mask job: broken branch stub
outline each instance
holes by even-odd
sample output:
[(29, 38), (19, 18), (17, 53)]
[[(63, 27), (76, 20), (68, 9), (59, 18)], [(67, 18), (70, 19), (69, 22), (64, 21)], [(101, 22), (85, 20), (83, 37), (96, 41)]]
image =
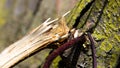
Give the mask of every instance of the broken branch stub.
[(66, 25), (64, 18), (62, 17), (63, 18), (52, 20), (54, 21), (50, 21), (48, 22), (49, 19), (43, 23), (35, 29), (30, 33), (28, 34), (24, 37), (18, 41), (14, 43), (8, 47), (2, 52), (1, 51), (0, 58), (0, 68), (9, 68), (17, 63), (21, 60), (35, 52), (35, 51), (40, 50), (45, 47), (49, 44), (58, 40), (59, 41), (60, 39), (67, 38), (68, 36), (69, 29)]

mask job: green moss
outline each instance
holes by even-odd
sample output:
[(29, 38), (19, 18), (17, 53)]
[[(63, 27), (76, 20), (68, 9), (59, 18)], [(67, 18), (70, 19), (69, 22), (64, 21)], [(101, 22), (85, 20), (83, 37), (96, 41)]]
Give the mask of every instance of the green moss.
[[(72, 27), (75, 22), (75, 20), (79, 14), (86, 5), (88, 3), (92, 1), (93, 0), (80, 0), (79, 2), (71, 12), (67, 19), (67, 24), (69, 28), (73, 28)], [(81, 25), (80, 23), (78, 26)]]
[(52, 66), (54, 67), (50, 67), (52, 68), (55, 67), (53, 68), (58, 68), (59, 61), (61, 60), (61, 57), (60, 56), (56, 57), (53, 61)]
[[(97, 26), (93, 34), (92, 35), (95, 39), (96, 40), (103, 40), (96, 43), (98, 43), (96, 47), (97, 47), (98, 64), (98, 68), (113, 68), (115, 65), (117, 61), (118, 55), (120, 55), (120, 30), (119, 32), (120, 26), (120, 8), (119, 4), (120, 6), (120, 1), (118, 0), (108, 0), (108, 4), (105, 5), (107, 5), (104, 10), (101, 18), (98, 25)], [(86, 4), (90, 2), (90, 0), (80, 0), (80, 2), (75, 7), (72, 11), (72, 12), (68, 18), (67, 22), (69, 27), (71, 28), (75, 22), (75, 20), (78, 15), (82, 10), (85, 6)], [(89, 18), (87, 19), (90, 20), (94, 20), (94, 24), (96, 22), (98, 17), (100, 13), (101, 8), (103, 7), (103, 2), (105, 1), (101, 0), (96, 0), (91, 13)], [(84, 29), (80, 27), (82, 26), (85, 21), (88, 15), (89, 11), (81, 18), (79, 25), (78, 24), (78, 28), (79, 28), (84, 31)]]

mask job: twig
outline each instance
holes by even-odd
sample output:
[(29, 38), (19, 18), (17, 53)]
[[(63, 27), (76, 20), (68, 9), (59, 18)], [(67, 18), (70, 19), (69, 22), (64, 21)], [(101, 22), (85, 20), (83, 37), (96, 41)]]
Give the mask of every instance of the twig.
[(97, 64), (96, 55), (95, 56), (96, 52), (94, 42), (92, 37), (90, 33), (88, 31), (88, 37), (91, 43), (92, 56), (93, 60), (93, 68), (97, 68)]
[(49, 68), (49, 67), (54, 59), (55, 58), (62, 53), (63, 53), (63, 51), (70, 47), (74, 44), (80, 41), (80, 42), (84, 42), (82, 41), (86, 42), (84, 41), (86, 40), (84, 35), (81, 36), (76, 38), (75, 38), (67, 42), (58, 48), (50, 54), (47, 58), (43, 67), (44, 68)]

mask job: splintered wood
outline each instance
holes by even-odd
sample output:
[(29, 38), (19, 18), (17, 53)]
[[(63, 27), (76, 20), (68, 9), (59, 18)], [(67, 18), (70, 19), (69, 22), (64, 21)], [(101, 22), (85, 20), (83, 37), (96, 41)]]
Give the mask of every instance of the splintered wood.
[(0, 58), (0, 68), (9, 68), (21, 60), (28, 56), (36, 51), (41, 49), (45, 47), (49, 44), (58, 40), (59, 41), (60, 39), (67, 38), (68, 36), (69, 29), (66, 25), (65, 21), (63, 17), (59, 18), (61, 19), (56, 19), (52, 21), (49, 21), (50, 19), (47, 20), (42, 24), (35, 29), (30, 33), (18, 41), (8, 47), (2, 52), (1, 51)]

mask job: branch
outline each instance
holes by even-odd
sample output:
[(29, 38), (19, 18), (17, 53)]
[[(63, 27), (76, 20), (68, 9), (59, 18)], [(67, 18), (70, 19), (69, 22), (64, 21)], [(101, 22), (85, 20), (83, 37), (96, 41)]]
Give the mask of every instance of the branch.
[(11, 67), (23, 59), (29, 56), (33, 53), (37, 51), (38, 50), (42, 50), (40, 49), (44, 48), (51, 43), (55, 42), (56, 41), (63, 40), (63, 38), (67, 38), (69, 29), (68, 28), (66, 25), (65, 21), (64, 21), (63, 17), (60, 19), (56, 19), (52, 21), (49, 21), (49, 19), (35, 29), (30, 33), (18, 41), (11, 45), (3, 51), (0, 55), (0, 68), (9, 68)]
[(58, 48), (54, 51), (48, 56), (44, 65), (43, 68), (49, 68), (49, 67), (51, 63), (56, 57), (62, 53), (67, 49), (76, 43), (80, 42), (82, 45), (86, 40), (84, 35), (81, 36), (76, 38), (75, 38), (67, 42)]
[(93, 68), (97, 68), (97, 63), (96, 54), (95, 56), (96, 52), (94, 42), (92, 37), (90, 33), (88, 31), (88, 37), (91, 43), (92, 56), (93, 60)]

